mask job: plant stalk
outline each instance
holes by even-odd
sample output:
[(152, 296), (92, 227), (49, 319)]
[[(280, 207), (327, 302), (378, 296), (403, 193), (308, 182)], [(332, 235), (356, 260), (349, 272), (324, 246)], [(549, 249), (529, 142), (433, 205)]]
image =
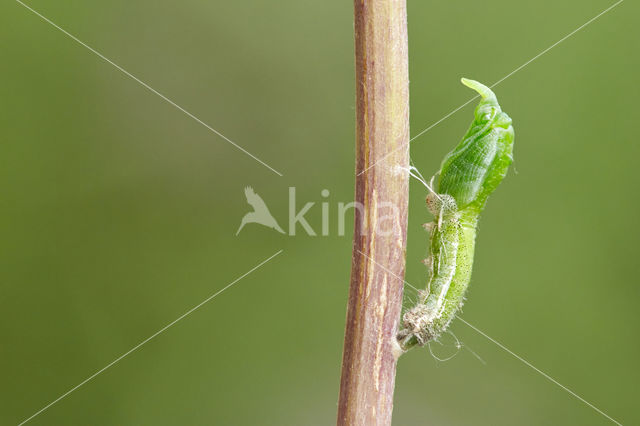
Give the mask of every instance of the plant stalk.
[(409, 125), (408, 50), (406, 0), (355, 0), (356, 112), (356, 168), (355, 199), (363, 207), (362, 211), (356, 210), (350, 287), (347, 311), (337, 425), (374, 425), (385, 426), (391, 424), (397, 355), (401, 352), (395, 338), (401, 313), (408, 210)]

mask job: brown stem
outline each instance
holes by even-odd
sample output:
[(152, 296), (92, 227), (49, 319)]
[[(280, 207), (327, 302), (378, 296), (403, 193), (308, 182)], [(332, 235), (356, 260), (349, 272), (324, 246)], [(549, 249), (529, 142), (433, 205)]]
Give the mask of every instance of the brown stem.
[(355, 31), (357, 119), (356, 140), (356, 201), (365, 208), (356, 214), (353, 249), (352, 270), (347, 315), (337, 425), (391, 425), (397, 352), (396, 332), (401, 311), (405, 256), (408, 200), (408, 174), (400, 169), (409, 167), (409, 108), (407, 32), (405, 0), (355, 0)]

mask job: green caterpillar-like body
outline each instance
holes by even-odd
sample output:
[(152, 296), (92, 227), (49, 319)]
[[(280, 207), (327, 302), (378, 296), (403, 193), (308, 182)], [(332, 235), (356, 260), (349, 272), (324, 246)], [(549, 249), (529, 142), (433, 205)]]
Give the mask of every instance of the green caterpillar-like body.
[(470, 279), (473, 261), (477, 221), (489, 195), (495, 190), (506, 174), (512, 160), (514, 133), (510, 117), (502, 111), (493, 92), (487, 87), (473, 80), (462, 79), (463, 84), (477, 91), (481, 96), (481, 100), (475, 111), (475, 117), (469, 130), (459, 145), (445, 157), (440, 170), (437, 191), (427, 196), (427, 206), (435, 218), (435, 222), (425, 225), (431, 234), (430, 255), (426, 262), (430, 270), (430, 276), (426, 290), (420, 292), (417, 304), (403, 315), (403, 327), (397, 337), (404, 350), (416, 345), (423, 345), (439, 336), (448, 326), (462, 305)]

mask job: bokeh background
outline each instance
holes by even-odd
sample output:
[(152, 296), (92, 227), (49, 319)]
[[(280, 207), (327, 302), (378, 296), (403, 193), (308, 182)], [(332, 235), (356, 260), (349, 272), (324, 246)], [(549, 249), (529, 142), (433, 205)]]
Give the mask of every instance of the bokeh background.
[[(337, 203), (352, 201), (354, 162), (354, 78), (352, 4), (348, 1), (321, 2), (302, 0), (228, 2), (196, 0), (30, 1), (29, 5), (283, 173), (277, 176), (14, 1), (0, 4), (0, 425), (19, 423), (281, 248), (282, 254), (32, 420), (32, 425), (328, 425), (335, 421), (350, 260), (351, 215), (346, 236), (337, 236)], [(473, 280), (463, 317), (624, 424), (640, 424), (637, 402), (640, 373), (638, 247), (639, 172), (638, 3), (626, 1), (494, 88), (516, 128), (515, 167), (488, 204), (480, 225)], [(412, 135), (429, 126), (474, 95), (458, 81), (463, 75), (491, 85), (614, 3), (606, 0), (514, 2), (505, 0), (432, 2), (409, 0), (409, 14)], [(457, 320), (451, 329), (463, 346), (458, 352), (451, 334), (429, 350), (415, 350), (403, 357), (398, 370), (394, 420), (396, 425), (606, 425), (607, 420)], [(307, 217), (314, 228), (320, 230), (320, 201), (331, 203), (331, 236), (286, 236), (253, 224), (234, 236), (242, 216), (249, 210), (242, 189), (250, 184), (263, 197), (283, 227), (287, 223), (289, 186), (296, 186), (299, 203), (317, 202)], [(434, 174), (442, 158), (466, 131), (474, 107), (471, 103), (412, 143), (412, 159), (426, 177)], [(407, 280), (417, 287), (424, 285), (427, 236), (419, 225), (429, 220), (423, 187), (412, 181)]]

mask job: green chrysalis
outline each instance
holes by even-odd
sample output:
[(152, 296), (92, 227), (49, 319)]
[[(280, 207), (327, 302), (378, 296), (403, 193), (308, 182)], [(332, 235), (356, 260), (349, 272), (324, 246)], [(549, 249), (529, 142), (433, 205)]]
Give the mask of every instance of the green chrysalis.
[(430, 270), (430, 277), (426, 289), (420, 292), (417, 304), (403, 315), (403, 328), (398, 335), (399, 344), (405, 350), (416, 345), (423, 345), (436, 338), (445, 331), (464, 301), (466, 291), (471, 277), (477, 222), (488, 196), (495, 190), (506, 174), (512, 159), (514, 132), (511, 118), (501, 110), (494, 93), (481, 83), (463, 78), (462, 83), (480, 93), (481, 99), (475, 110), (475, 116), (470, 128), (460, 144), (445, 157), (440, 169), (437, 191), (429, 194), (426, 201), (429, 209), (435, 218), (434, 222), (424, 226), (431, 232), (430, 253), (426, 263)]

